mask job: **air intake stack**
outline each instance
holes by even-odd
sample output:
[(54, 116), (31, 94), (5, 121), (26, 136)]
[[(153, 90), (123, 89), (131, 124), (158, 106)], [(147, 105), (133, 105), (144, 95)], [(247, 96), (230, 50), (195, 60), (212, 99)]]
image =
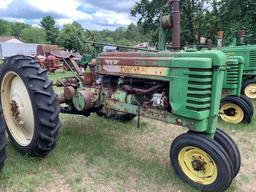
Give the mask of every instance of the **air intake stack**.
[(180, 21), (180, 17), (179, 0), (168, 0), (167, 6), (170, 8), (170, 15), (163, 16), (161, 17), (159, 33), (158, 49), (161, 50), (165, 50), (166, 42), (166, 34), (168, 30), (172, 30), (172, 51), (179, 51), (180, 49), (180, 34), (181, 30)]

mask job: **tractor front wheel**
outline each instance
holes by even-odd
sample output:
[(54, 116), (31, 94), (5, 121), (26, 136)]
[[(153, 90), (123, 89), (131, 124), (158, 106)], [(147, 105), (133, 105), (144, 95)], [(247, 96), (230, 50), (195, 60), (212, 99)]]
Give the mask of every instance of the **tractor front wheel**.
[(227, 96), (221, 100), (220, 111), (220, 116), (222, 119), (223, 120), (229, 123), (235, 123), (233, 124), (244, 123), (250, 123), (251, 119), (253, 115), (253, 111), (246, 101), (245, 102), (242, 98), (235, 96)]
[(248, 79), (250, 80), (245, 80), (242, 84), (242, 94), (246, 95), (248, 98), (252, 99), (256, 99), (256, 79)]
[(58, 136), (58, 132), (61, 125), (59, 117), (59, 113), (60, 111), (57, 100), (57, 95), (53, 92), (52, 83), (48, 78), (46, 70), (42, 69), (38, 63), (34, 61), (29, 57), (20, 55), (18, 56), (14, 56), (7, 59), (2, 66), (0, 73), (0, 80), (1, 84), (0, 87), (1, 92), (0, 103), (2, 106), (2, 110), (0, 116), (0, 121), (4, 122), (7, 128), (7, 132), (11, 141), (18, 150), (25, 154), (40, 157), (46, 156), (55, 146)]
[(231, 159), (224, 149), (215, 140), (211, 139), (205, 135), (201, 134), (192, 133), (188, 132), (177, 137), (172, 144), (170, 154), (171, 162), (174, 169), (178, 176), (186, 182), (196, 188), (203, 191), (225, 191), (230, 185), (233, 179), (233, 172)]

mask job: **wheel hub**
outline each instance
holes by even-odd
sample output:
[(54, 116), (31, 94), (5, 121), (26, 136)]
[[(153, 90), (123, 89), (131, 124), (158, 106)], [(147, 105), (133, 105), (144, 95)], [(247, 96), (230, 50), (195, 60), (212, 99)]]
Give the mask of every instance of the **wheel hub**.
[(231, 108), (224, 110), (224, 114), (228, 115), (229, 116), (234, 116), (238, 113), (236, 113), (236, 109), (232, 108)]
[(13, 117), (16, 121), (17, 122), (21, 121), (20, 120), (19, 114), (20, 116), (19, 108), (16, 101), (15, 100), (11, 100), (10, 104), (11, 106), (12, 115)]
[(24, 117), (24, 105), (21, 103), (23, 103), (22, 99), (19, 95), (15, 94), (14, 96), (11, 96), (10, 104), (10, 108), (12, 115), (12, 116), (14, 120), (17, 125), (23, 125), (25, 120), (23, 117)]
[(197, 157), (194, 157), (193, 155), (193, 159), (191, 163), (192, 163), (192, 166), (194, 170), (199, 172), (200, 171), (204, 171), (205, 170), (205, 166), (206, 162), (203, 160), (201, 156)]

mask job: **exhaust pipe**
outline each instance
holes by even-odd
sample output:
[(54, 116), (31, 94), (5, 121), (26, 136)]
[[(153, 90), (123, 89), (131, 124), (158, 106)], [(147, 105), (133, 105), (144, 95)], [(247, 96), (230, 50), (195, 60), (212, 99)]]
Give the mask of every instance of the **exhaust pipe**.
[(180, 19), (179, 0), (168, 0), (167, 5), (170, 9), (171, 14), (170, 15), (162, 16), (160, 22), (159, 34), (158, 45), (158, 50), (163, 51), (165, 50), (166, 46), (166, 32), (167, 30), (171, 30), (172, 32), (172, 50), (175, 51), (179, 51), (180, 49), (180, 34), (181, 30)]
[(172, 47), (174, 51), (179, 51), (180, 49), (180, 35), (181, 31), (180, 16), (180, 8), (179, 4), (180, 0), (169, 0), (169, 3), (171, 11), (172, 27)]

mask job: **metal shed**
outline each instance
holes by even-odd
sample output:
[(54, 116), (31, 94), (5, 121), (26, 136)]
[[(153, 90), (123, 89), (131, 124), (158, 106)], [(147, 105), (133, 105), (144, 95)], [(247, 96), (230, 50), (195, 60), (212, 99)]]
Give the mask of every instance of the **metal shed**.
[(37, 49), (38, 44), (34, 44), (20, 43), (0, 43), (0, 59), (4, 59), (4, 58), (19, 54), (30, 56), (36, 55)]

